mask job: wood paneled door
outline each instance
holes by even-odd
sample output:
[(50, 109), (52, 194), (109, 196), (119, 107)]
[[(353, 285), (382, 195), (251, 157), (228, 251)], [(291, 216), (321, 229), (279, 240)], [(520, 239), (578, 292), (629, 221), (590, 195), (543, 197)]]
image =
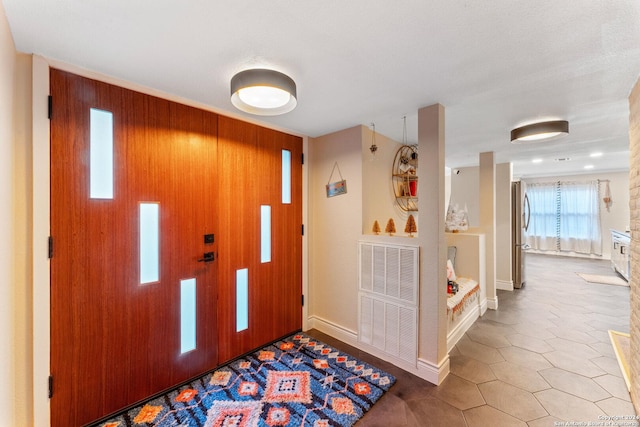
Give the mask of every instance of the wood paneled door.
[[(217, 365), (217, 262), (204, 262), (206, 252), (217, 253), (217, 235), (212, 243), (205, 243), (205, 235), (214, 234), (217, 227), (217, 159), (217, 115), (53, 69), (50, 74), (52, 99), (51, 140), (51, 234), (53, 238), (53, 255), (51, 262), (51, 371), (54, 386), (51, 406), (52, 426), (73, 426), (85, 424), (213, 368)], [(106, 182), (100, 182), (99, 173), (106, 173)]]
[[(220, 213), (219, 316), (220, 361), (224, 362), (301, 328), (302, 309), (302, 142), (300, 138), (230, 118), (219, 116), (219, 171), (220, 183), (219, 194), (220, 206), (230, 207)], [(246, 279), (246, 319), (242, 320), (243, 311), (239, 278)]]
[(51, 403), (52, 427), (88, 424), (213, 369), (223, 363), (302, 328), (302, 142), (301, 138), (54, 69), (50, 73), (52, 101), (51, 130), (51, 232), (53, 247), (51, 262), (51, 374), (54, 382)]

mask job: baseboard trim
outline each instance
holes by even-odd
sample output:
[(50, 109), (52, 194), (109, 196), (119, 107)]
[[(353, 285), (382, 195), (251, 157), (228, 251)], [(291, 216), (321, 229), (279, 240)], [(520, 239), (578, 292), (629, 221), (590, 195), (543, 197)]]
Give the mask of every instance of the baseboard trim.
[(498, 298), (497, 296), (494, 298), (487, 298), (487, 307), (488, 309), (497, 310), (498, 308)]
[(436, 364), (422, 358), (418, 358), (415, 365), (388, 354), (376, 348), (360, 342), (357, 342), (354, 346), (374, 356), (387, 362), (391, 363), (405, 371), (410, 373), (431, 383), (437, 385), (441, 384), (450, 372), (450, 362), (448, 352), (441, 362)]
[(488, 303), (486, 298), (480, 300), (480, 311), (479, 315), (482, 316), (485, 314), (488, 308)]
[(477, 304), (473, 304), (463, 318), (452, 330), (448, 332), (447, 337), (447, 352), (450, 352), (456, 344), (462, 337), (465, 333), (473, 324), (480, 315), (480, 306)]
[(357, 332), (317, 316), (308, 316), (308, 323), (309, 329), (316, 329), (341, 341), (353, 346), (358, 347)]
[(419, 374), (416, 375), (435, 385), (439, 385), (443, 382), (450, 372), (450, 360), (448, 352), (444, 359), (437, 365), (423, 359), (418, 359), (418, 370)]
[(424, 359), (418, 358), (416, 366), (412, 364), (380, 351), (380, 350), (366, 344), (359, 342), (357, 332), (317, 316), (309, 316), (308, 320), (308, 324), (311, 329), (316, 329), (339, 340), (392, 364), (435, 385), (441, 384), (450, 372), (450, 363), (448, 353), (438, 365)]
[(508, 281), (502, 280), (496, 280), (496, 288), (499, 290), (513, 291), (514, 290), (513, 281), (509, 280)]

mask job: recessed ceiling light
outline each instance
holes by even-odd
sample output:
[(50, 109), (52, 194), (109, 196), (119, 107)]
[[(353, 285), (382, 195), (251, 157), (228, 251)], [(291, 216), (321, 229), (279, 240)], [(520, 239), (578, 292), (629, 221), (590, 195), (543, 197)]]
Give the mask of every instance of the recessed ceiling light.
[(593, 152), (595, 153), (591, 153), (590, 156), (592, 158), (600, 157), (604, 154), (601, 152)]
[(237, 73), (231, 80), (231, 103), (240, 110), (251, 114), (269, 116), (283, 114), (293, 110), (297, 104), (297, 94), (295, 82), (288, 76), (277, 71), (266, 69), (250, 69)]
[(532, 163), (542, 163), (543, 161), (543, 159), (539, 158), (534, 158), (536, 159), (532, 159)]
[(562, 120), (539, 122), (526, 125), (516, 128), (511, 131), (511, 142), (516, 143), (529, 142), (547, 139), (563, 134), (568, 134), (569, 130), (568, 121)]
[(586, 165), (585, 164), (584, 169), (593, 169), (594, 167), (594, 165), (588, 164), (590, 165)]

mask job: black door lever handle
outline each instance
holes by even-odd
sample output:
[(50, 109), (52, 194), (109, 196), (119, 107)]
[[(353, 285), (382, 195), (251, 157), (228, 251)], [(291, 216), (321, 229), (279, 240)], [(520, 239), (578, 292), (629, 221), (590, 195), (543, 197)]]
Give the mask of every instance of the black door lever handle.
[(206, 263), (214, 261), (215, 258), (214, 253), (215, 252), (206, 252), (203, 254), (203, 258), (199, 259), (198, 258), (198, 262), (204, 262)]

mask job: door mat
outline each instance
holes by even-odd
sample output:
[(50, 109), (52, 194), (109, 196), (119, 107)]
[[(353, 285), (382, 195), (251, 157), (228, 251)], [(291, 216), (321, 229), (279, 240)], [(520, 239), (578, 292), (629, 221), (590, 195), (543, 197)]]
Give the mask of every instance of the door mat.
[(629, 286), (628, 282), (618, 276), (601, 275), (597, 275), (582, 273), (575, 273), (587, 282), (592, 283), (604, 284), (622, 286)]
[(300, 333), (279, 341), (250, 355), (230, 363), (188, 384), (143, 404), (100, 424), (101, 427), (121, 427), (138, 425), (153, 426), (303, 426), (314, 427), (351, 426), (396, 382), (394, 377), (347, 354), (341, 352), (304, 334)]
[(630, 391), (630, 369), (629, 365), (630, 349), (630, 335), (626, 333), (609, 330), (608, 332), (620, 367), (628, 390)]

